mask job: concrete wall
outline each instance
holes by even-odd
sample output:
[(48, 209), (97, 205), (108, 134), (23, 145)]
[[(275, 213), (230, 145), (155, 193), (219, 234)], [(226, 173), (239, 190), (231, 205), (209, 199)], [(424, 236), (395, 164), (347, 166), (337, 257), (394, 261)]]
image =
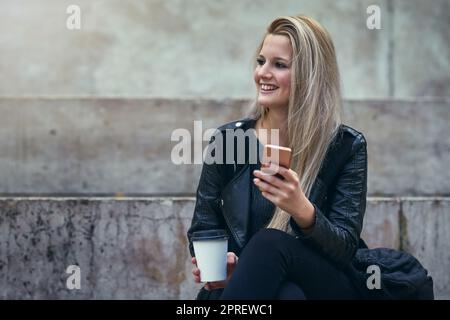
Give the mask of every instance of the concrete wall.
[[(199, 287), (192, 279), (190, 258), (185, 235), (191, 219), (194, 202), (194, 198), (125, 198), (121, 199), (105, 198), (1, 198), (0, 203), (0, 233), (4, 239), (0, 243), (0, 298), (7, 299), (193, 299)], [(369, 199), (363, 234), (371, 247), (384, 246), (404, 249), (417, 256), (434, 279), (436, 298), (450, 298), (450, 253), (446, 248), (450, 240), (447, 226), (450, 222), (450, 198), (435, 198), (431, 200), (374, 198)], [(66, 286), (66, 268), (70, 265), (78, 265), (81, 269), (81, 290), (69, 290)]]
[[(423, 0), (360, 0), (356, 1), (340, 0), (294, 0), (274, 1), (234, 0), (220, 1), (198, 0), (146, 0), (134, 1), (112, 0), (1, 0), (0, 6), (0, 42), (2, 49), (0, 64), (0, 95), (10, 96), (61, 95), (130, 96), (237, 98), (252, 98), (254, 93), (251, 77), (252, 55), (269, 22), (279, 15), (293, 15), (301, 13), (314, 17), (328, 29), (334, 39), (343, 80), (344, 96), (348, 98), (368, 98), (432, 96), (450, 96), (450, 49), (448, 35), (449, 0), (433, 0), (432, 5)], [(66, 29), (67, 6), (75, 3), (81, 7), (81, 30)], [(366, 27), (367, 7), (376, 3), (381, 9), (381, 30), (370, 30)]]
[[(3, 116), (0, 120), (0, 173), (2, 177), (0, 184), (0, 193), (110, 193), (122, 192), (130, 194), (192, 194), (196, 191), (201, 165), (174, 165), (171, 160), (171, 150), (179, 141), (171, 142), (171, 133), (178, 128), (185, 128), (191, 131), (193, 137), (194, 120), (201, 120), (203, 132), (228, 121), (242, 117), (248, 110), (249, 102), (244, 100), (176, 100), (154, 99), (0, 99), (0, 112)], [(380, 196), (450, 195), (450, 171), (446, 168), (450, 160), (450, 131), (450, 100), (436, 99), (395, 101), (385, 100), (345, 101), (344, 111), (346, 123), (362, 131), (367, 138), (369, 159), (369, 194)]]
[[(234, 0), (219, 1), (199, 0), (151, 0), (133, 1), (111, 0), (0, 0), (0, 195), (9, 197), (0, 198), (0, 298), (35, 299), (53, 298), (134, 299), (192, 299), (198, 287), (191, 280), (185, 233), (191, 219), (193, 198), (173, 198), (177, 195), (193, 195), (197, 185), (201, 165), (174, 166), (170, 161), (171, 134), (175, 128), (186, 128), (192, 132), (194, 120), (202, 120), (204, 130), (241, 117), (248, 111), (248, 102), (254, 95), (252, 80), (252, 57), (268, 23), (278, 15), (303, 13), (317, 19), (329, 30), (335, 43), (343, 84), (345, 122), (364, 133), (368, 141), (369, 163), (369, 196), (364, 235), (371, 246), (386, 246), (406, 250), (417, 256), (434, 277), (437, 297), (450, 299), (449, 257), (450, 175), (447, 165), (450, 161), (450, 49), (449, 32), (450, 0), (382, 0), (375, 2), (367, 0), (274, 1)], [(70, 292), (65, 285), (68, 264), (79, 264), (82, 270), (82, 290)], [(378, 4), (381, 10), (381, 31), (366, 28), (367, 6)], [(81, 7), (81, 30), (68, 30), (66, 9), (72, 3)], [(92, 195), (119, 194), (159, 195), (161, 198), (96, 198)], [(48, 193), (63, 195), (78, 194), (74, 198), (32, 197)]]

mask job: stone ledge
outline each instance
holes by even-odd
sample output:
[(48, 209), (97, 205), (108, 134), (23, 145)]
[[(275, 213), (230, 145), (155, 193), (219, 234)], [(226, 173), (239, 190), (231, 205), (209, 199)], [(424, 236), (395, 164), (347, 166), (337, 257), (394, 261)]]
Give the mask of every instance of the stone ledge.
[[(195, 199), (191, 197), (105, 198), (37, 198), (0, 198), (0, 298), (5, 299), (192, 299), (198, 287), (190, 278), (191, 266), (187, 246), (186, 231), (190, 223)], [(450, 268), (450, 235), (447, 231), (450, 225), (450, 197), (417, 198), (369, 198), (362, 237), (373, 247), (382, 246), (405, 249), (418, 257), (434, 278), (436, 298), (450, 297), (450, 279), (447, 273)], [(81, 266), (82, 289), (71, 291), (66, 288), (66, 267), (73, 264)]]

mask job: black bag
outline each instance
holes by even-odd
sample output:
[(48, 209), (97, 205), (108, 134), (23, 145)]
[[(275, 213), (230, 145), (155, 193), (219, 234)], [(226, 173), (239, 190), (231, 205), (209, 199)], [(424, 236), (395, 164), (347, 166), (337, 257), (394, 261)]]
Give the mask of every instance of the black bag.
[[(351, 266), (353, 273), (355, 284), (364, 299), (379, 299), (390, 300), (397, 299), (434, 300), (433, 285), (433, 281), (426, 270), (416, 258), (407, 252), (386, 248), (378, 248), (370, 249), (362, 248), (357, 250), (352, 262)], [(381, 289), (376, 288), (370, 289), (367, 282), (372, 273), (367, 272), (367, 268), (372, 265), (378, 266), (380, 271), (380, 279)]]

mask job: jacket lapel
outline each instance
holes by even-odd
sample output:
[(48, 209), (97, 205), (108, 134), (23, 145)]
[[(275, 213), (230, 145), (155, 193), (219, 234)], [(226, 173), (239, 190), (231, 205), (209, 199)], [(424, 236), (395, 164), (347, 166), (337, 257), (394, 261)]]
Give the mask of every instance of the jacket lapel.
[(247, 236), (248, 237), (247, 233), (250, 213), (250, 188), (249, 181), (251, 181), (250, 172), (250, 165), (245, 165), (241, 170), (223, 190), (222, 193), (222, 197), (223, 215), (239, 247), (243, 248), (248, 241)]

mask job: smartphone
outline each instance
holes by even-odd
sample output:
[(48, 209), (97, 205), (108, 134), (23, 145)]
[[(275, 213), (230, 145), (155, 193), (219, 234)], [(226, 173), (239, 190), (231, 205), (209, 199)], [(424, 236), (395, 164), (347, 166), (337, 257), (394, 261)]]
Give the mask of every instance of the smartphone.
[(290, 169), (291, 162), (292, 156), (292, 151), (291, 149), (287, 147), (283, 147), (275, 145), (266, 145), (264, 146), (263, 157), (263, 163), (269, 163), (284, 167), (288, 169)]

